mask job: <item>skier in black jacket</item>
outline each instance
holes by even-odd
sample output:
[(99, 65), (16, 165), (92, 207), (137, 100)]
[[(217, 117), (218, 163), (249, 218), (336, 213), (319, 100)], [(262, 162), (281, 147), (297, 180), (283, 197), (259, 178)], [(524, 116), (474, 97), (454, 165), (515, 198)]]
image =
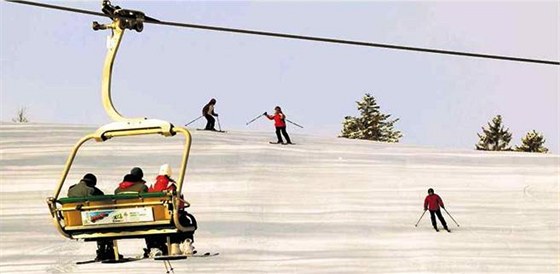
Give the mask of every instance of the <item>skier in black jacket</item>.
[(209, 103), (204, 106), (202, 110), (202, 115), (207, 119), (207, 123), (205, 127), (205, 130), (211, 130), (216, 131), (215, 126), (215, 120), (214, 116), (218, 118), (218, 114), (214, 112), (214, 107), (216, 103), (216, 99), (212, 98)]

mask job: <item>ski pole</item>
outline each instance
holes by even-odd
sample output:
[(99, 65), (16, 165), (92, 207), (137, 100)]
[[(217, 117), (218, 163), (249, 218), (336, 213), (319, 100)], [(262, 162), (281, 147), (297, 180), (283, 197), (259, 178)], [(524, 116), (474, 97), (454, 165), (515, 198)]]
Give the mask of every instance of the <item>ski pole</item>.
[(415, 225), (416, 228), (422, 218), (426, 212), (428, 210), (424, 210), (424, 211), (418, 221)]
[(292, 124), (301, 128), (302, 128), (304, 127), (287, 119), (286, 120), (286, 121)]
[(265, 115), (263, 114), (265, 113), (261, 114), (255, 118), (250, 121), (245, 124), (248, 125), (255, 121), (261, 117)]
[(193, 123), (203, 117), (205, 115), (202, 115), (197, 118), (186, 124), (184, 125), (187, 126)]
[(166, 270), (166, 274), (169, 274), (170, 272), (168, 267), (167, 262), (165, 259), (163, 262)]
[(456, 224), (459, 228), (459, 225), (448, 211), (444, 208), (443, 208), (445, 211)]
[(217, 119), (219, 131), (222, 131), (221, 128), (219, 117), (219, 116), (216, 117)]

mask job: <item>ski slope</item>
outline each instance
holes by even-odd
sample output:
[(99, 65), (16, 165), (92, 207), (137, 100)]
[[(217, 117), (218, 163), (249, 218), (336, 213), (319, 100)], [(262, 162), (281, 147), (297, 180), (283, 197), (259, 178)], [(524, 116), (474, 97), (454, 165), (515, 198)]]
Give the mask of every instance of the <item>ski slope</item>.
[[(494, 153), (452, 149), (440, 149), (334, 138), (294, 135), (295, 146), (269, 145), (275, 133), (231, 132), (226, 134), (192, 131), (193, 142), (184, 191), (199, 224), (194, 246), (200, 251), (220, 252), (220, 256), (172, 262), (176, 273), (558, 273), (560, 266), (559, 156), (508, 152)], [(24, 125), (0, 124), (0, 273), (166, 273), (162, 263), (149, 260), (115, 265), (107, 264), (74, 265), (74, 262), (94, 258), (95, 243), (76, 242), (63, 238), (54, 230), (45, 201), (53, 192), (70, 149), (81, 136), (93, 131), (92, 127), (56, 125)], [(142, 166), (148, 183), (154, 179), (160, 164), (167, 163), (177, 167), (180, 156), (182, 139), (153, 136), (111, 140), (103, 144), (91, 143), (79, 154), (63, 192), (88, 172), (97, 174), (99, 188), (111, 193), (132, 166)], [(423, 208), (423, 200), (430, 186), (443, 198), (449, 211), (461, 226), (457, 227), (445, 213), (452, 233), (433, 231), (427, 216), (414, 228)], [(121, 253), (130, 256), (141, 254), (142, 240), (124, 240), (120, 242)]]

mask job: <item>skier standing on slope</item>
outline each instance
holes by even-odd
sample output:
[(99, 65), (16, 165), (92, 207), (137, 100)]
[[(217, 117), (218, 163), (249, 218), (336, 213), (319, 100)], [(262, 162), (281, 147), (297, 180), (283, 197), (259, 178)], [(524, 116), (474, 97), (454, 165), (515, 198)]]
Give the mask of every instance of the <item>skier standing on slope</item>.
[(440, 221), (446, 231), (450, 232), (450, 231), (447, 226), (447, 224), (441, 213), (440, 208), (445, 208), (442, 200), (439, 195), (435, 194), (433, 189), (431, 188), (429, 189), (428, 190), (428, 196), (426, 196), (424, 203), (424, 211), (429, 210), (432, 224), (435, 230), (438, 231), (436, 220), (436, 214)]
[(214, 107), (216, 103), (216, 99), (212, 98), (209, 102), (209, 103), (204, 106), (202, 110), (202, 115), (207, 119), (207, 123), (205, 127), (205, 130), (211, 130), (216, 131), (215, 126), (215, 120), (214, 116), (218, 118), (218, 114), (214, 112)]
[(277, 139), (278, 139), (277, 144), (284, 144), (282, 137), (282, 134), (286, 140), (286, 144), (292, 144), (292, 143), (288, 134), (286, 130), (286, 125), (285, 121), (286, 117), (279, 106), (275, 106), (275, 113), (274, 115), (270, 115), (266, 112), (263, 114), (270, 120), (274, 120), (275, 123)]

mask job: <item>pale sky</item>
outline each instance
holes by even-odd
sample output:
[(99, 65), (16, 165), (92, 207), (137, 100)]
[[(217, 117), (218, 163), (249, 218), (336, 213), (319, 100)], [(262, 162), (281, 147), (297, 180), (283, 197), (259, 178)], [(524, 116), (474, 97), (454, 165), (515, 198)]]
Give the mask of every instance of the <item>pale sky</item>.
[[(146, 25), (142, 33), (127, 31), (116, 60), (113, 86), (114, 104), (124, 116), (166, 119), (181, 125), (199, 116), (203, 105), (214, 96), (218, 101), (216, 107), (223, 130), (273, 130), (272, 123), (263, 119), (246, 128), (245, 123), (257, 115), (278, 105), (282, 106), (289, 119), (302, 125), (304, 130), (289, 125), (288, 132), (336, 137), (340, 132), (344, 116), (357, 114), (355, 102), (367, 92), (375, 96), (383, 111), (401, 119), (395, 126), (404, 133), (401, 143), (434, 147), (473, 149), (481, 126), (500, 113), (513, 134), (512, 146), (519, 144), (522, 136), (533, 129), (543, 133), (552, 152), (559, 153), (559, 70), (557, 66), (420, 53), (186, 29), (151, 25)], [(233, 1), (112, 1), (120, 7), (144, 11), (147, 15), (163, 20), (384, 43), (540, 59), (559, 60), (559, 1), (496, 2), (483, 1), (393, 2), (363, 1), (275, 1), (259, 2)], [(101, 105), (100, 88), (101, 72), (106, 50), (107, 31), (93, 32), (91, 21), (109, 22), (103, 18), (1, 2), (1, 6), (1, 121), (10, 121), (19, 106), (27, 106), (31, 122), (101, 125), (110, 121)], [(99, 11), (101, 1), (49, 1), (54, 4)], [(201, 120), (194, 127), (204, 127)]]

